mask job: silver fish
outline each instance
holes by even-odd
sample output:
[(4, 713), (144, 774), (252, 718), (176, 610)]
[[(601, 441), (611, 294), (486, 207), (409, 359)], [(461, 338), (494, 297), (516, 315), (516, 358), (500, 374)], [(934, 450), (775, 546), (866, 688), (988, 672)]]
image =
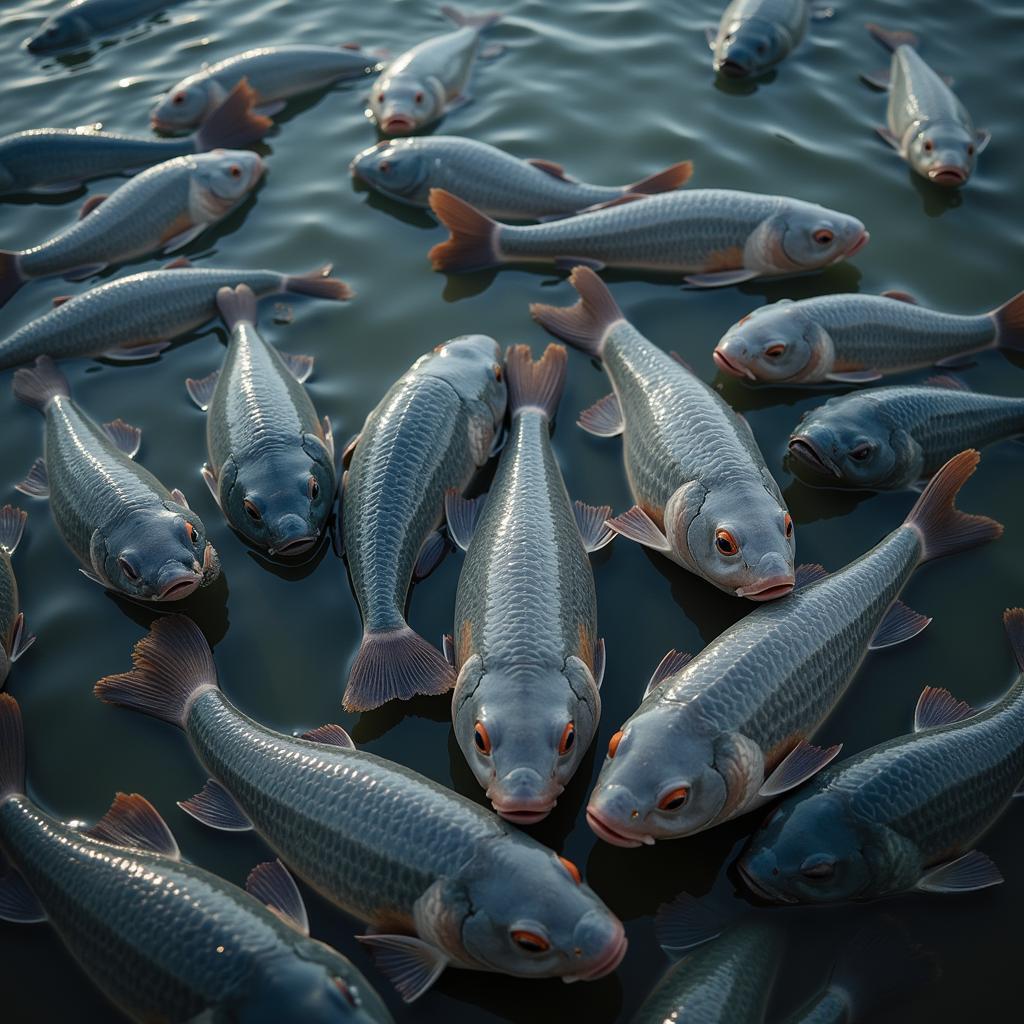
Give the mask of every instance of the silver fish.
[(545, 817), (580, 764), (596, 733), (600, 712), (599, 688), (603, 674), (604, 643), (598, 639), (595, 585), (587, 555), (615, 536), (604, 524), (612, 509), (571, 503), (550, 445), (549, 432), (565, 382), (566, 350), (551, 344), (540, 361), (532, 363), (528, 346), (512, 346), (505, 358), (511, 425), (499, 466), (486, 498), (463, 499), (454, 490), (447, 494), (447, 519), (457, 545), (468, 551), (457, 590), (454, 637), (445, 638), (458, 674), (451, 713), (456, 738), (474, 774), (499, 814), (516, 823), (533, 823)]
[(17, 582), (10, 559), (20, 543), (28, 513), (8, 504), (0, 508), (0, 689), (4, 685), (12, 664), (29, 648), (36, 638), (26, 630), (24, 614), (21, 610)]
[(572, 179), (559, 164), (544, 160), (522, 160), (485, 143), (456, 136), (435, 136), (384, 140), (356, 155), (350, 166), (353, 175), (389, 197), (418, 207), (428, 207), (430, 189), (442, 187), (492, 217), (519, 219), (550, 219), (567, 216), (630, 194), (647, 195), (670, 191), (686, 183), (692, 174), (692, 163), (685, 160), (627, 186), (596, 186)]
[(761, 607), (725, 631), (694, 659), (671, 652), (658, 667), (638, 709), (613, 738), (586, 813), (597, 835), (615, 845), (630, 846), (693, 834), (740, 815), (805, 782), (836, 757), (842, 745), (821, 749), (806, 742), (841, 699), (868, 651), (901, 643), (919, 634), (931, 621), (896, 600), (908, 579), (921, 563), (999, 538), (1003, 527), (987, 517), (968, 515), (955, 509), (954, 497), (978, 465), (978, 452), (964, 451), (936, 474), (902, 525), (854, 562), (829, 576), (821, 566), (803, 566), (793, 595)]
[(447, 965), (526, 977), (561, 977), (566, 981), (597, 979), (615, 969), (627, 950), (623, 926), (583, 881), (574, 865), (474, 803), (400, 765), (358, 750), (341, 727), (329, 724), (298, 738), (266, 729), (236, 710), (218, 689), (216, 669), (206, 639), (190, 619), (177, 615), (159, 618), (133, 652), (133, 671), (101, 680), (95, 687), (99, 699), (138, 710), (183, 728), (199, 761), (213, 777), (203, 791), (180, 806), (206, 824), (233, 831), (254, 828), (282, 860), (327, 900), (372, 927), (360, 940), (376, 952), (379, 964), (408, 1002), (423, 994)]
[[(978, 712), (943, 689), (927, 687), (916, 705), (914, 733), (880, 744), (830, 768), (804, 790), (781, 804), (755, 835), (739, 863), (741, 875), (755, 893), (774, 902), (814, 904), (881, 897), (910, 890), (937, 893), (962, 893), (1000, 884), (1004, 879), (992, 861), (973, 846), (1007, 808), (1024, 777), (1024, 674), (1020, 674), (1002, 698)], [(1006, 611), (1004, 622), (1017, 663), (1024, 669), (1024, 608)]]
[(748, 78), (762, 74), (783, 60), (800, 42), (806, 32), (809, 16), (808, 0), (732, 0), (721, 17), (717, 32), (708, 31), (707, 38), (714, 55), (714, 70), (730, 78)]
[(155, 14), (181, 0), (71, 0), (58, 11), (46, 20), (38, 32), (26, 41), (26, 48), (34, 54), (49, 53), (62, 50), (85, 43), (95, 35), (103, 34), (130, 24), (149, 15)]
[(147, 470), (133, 461), (141, 443), (141, 431), (119, 419), (99, 426), (81, 411), (71, 398), (68, 382), (48, 357), (42, 355), (32, 368), (16, 370), (12, 387), (16, 397), (41, 411), (45, 417), (44, 454), (17, 489), (33, 497), (48, 497), (56, 525), (66, 543), (83, 564), (82, 573), (99, 584), (130, 597), (155, 601), (180, 600), (219, 576), (219, 561), (200, 518), (191, 510), (181, 490), (169, 490)]
[(107, 813), (93, 825), (61, 821), (42, 810), (25, 795), (25, 748), (20, 710), (14, 698), (0, 693), (0, 861), (9, 860), (0, 882), (0, 919), (20, 924), (50, 920), (66, 948), (106, 997), (134, 1022), (229, 1020), (240, 1024), (294, 1020), (315, 1024), (393, 1024), (389, 1012), (363, 975), (339, 952), (310, 938), (305, 908), (295, 883), (278, 860), (256, 866), (244, 891), (200, 867), (184, 862), (172, 833), (155, 808), (140, 795), (119, 793)]
[(448, 240), (434, 246), (428, 255), (436, 271), (462, 272), (517, 262), (553, 263), (558, 266), (622, 267), (682, 275), (688, 284), (705, 287), (732, 285), (764, 276), (775, 276), (821, 269), (855, 254), (869, 239), (862, 222), (848, 215), (794, 199), (721, 189), (689, 189), (649, 197), (625, 196), (611, 207), (541, 225), (512, 226), (494, 221), (452, 194), (436, 188), (430, 195), (431, 208), (451, 234)]
[(371, 90), (368, 113), (375, 119), (381, 131), (387, 135), (406, 135), (438, 120), (447, 112), (467, 101), (467, 85), (477, 52), (481, 32), (498, 21), (501, 15), (466, 16), (450, 5), (441, 5), (440, 11), (458, 26), (455, 30), (420, 43), (390, 62)]
[(543, 327), (604, 364), (615, 390), (584, 413), (577, 420), (584, 429), (601, 437), (622, 434), (626, 469), (635, 506), (607, 524), (617, 532), (664, 555), (727, 593), (763, 602), (790, 592), (794, 582), (794, 527), (783, 497), (761, 454), (748, 424), (691, 370), (647, 340), (626, 319), (603, 282), (588, 268), (576, 268), (569, 279), (581, 296), (573, 308), (532, 305), (531, 314)]
[(367, 419), (360, 434), (344, 454), (348, 468), (343, 481), (343, 539), (351, 580), (363, 619), (363, 638), (346, 686), (343, 703), (347, 710), (368, 710), (393, 699), (407, 699), (417, 693), (442, 694), (456, 683), (449, 661), (407, 625), (404, 613), (410, 582), (427, 576), (445, 554), (446, 543), (437, 529), (443, 523), (445, 494), (451, 487), (462, 492), (478, 469), (488, 460), (505, 413), (506, 394), (497, 342), (483, 335), (470, 335), (448, 341), (420, 359), (393, 385)]
[(918, 306), (912, 296), (902, 292), (887, 292), (880, 296), (856, 294), (825, 295), (797, 301), (783, 299), (757, 309), (731, 327), (715, 347), (714, 358), (719, 369), (741, 379), (769, 383), (865, 383), (879, 380), (884, 375), (932, 365), (956, 366), (972, 354), (990, 349), (1024, 350), (1024, 291), (990, 313), (968, 316), (943, 313)]
[(256, 187), (265, 169), (260, 156), (246, 151), (217, 150), (211, 153), (179, 157), (151, 167), (115, 190), (111, 197), (92, 196), (83, 207), (79, 221), (47, 241), (22, 252), (0, 251), (0, 307), (28, 280), (61, 274), (78, 280), (110, 265), (159, 251), (169, 252), (182, 247), (229, 213)]

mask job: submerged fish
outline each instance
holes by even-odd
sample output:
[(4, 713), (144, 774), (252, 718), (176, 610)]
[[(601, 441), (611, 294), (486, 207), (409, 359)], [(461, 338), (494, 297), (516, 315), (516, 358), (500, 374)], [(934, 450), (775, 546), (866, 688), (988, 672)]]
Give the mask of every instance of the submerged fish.
[(0, 370), (47, 355), (55, 359), (78, 357), (104, 357), (121, 361), (149, 358), (168, 348), (173, 339), (208, 322), (216, 313), (216, 294), (223, 287), (248, 286), (259, 296), (285, 292), (339, 301), (351, 298), (352, 292), (345, 283), (330, 276), (330, 263), (304, 275), (291, 276), (268, 270), (193, 267), (186, 258), (179, 258), (162, 270), (143, 272), (107, 282), (78, 295), (55, 300), (56, 308), (30, 322), (0, 342)]
[(569, 279), (581, 296), (575, 307), (561, 308), (534, 303), (530, 313), (543, 327), (604, 364), (614, 391), (582, 414), (578, 425), (599, 436), (623, 435), (624, 461), (635, 506), (607, 524), (619, 533), (664, 555), (727, 593), (763, 602), (788, 594), (794, 583), (793, 521), (747, 423), (687, 367), (648, 341), (623, 315), (604, 283), (590, 269), (577, 267)]
[(139, 794), (118, 794), (107, 813), (92, 826), (58, 820), (25, 796), (25, 748), (20, 710), (14, 698), (0, 693), (0, 860), (11, 862), (0, 880), (0, 919), (20, 924), (50, 920), (67, 950), (106, 997), (134, 1022), (221, 1020), (249, 1024), (291, 1020), (311, 1024), (391, 1024), (392, 1018), (377, 994), (356, 967), (333, 948), (310, 938), (305, 909), (297, 886), (279, 861), (260, 864), (250, 875), (244, 891), (200, 867), (184, 862), (172, 833), (155, 808)]
[(862, 223), (854, 217), (799, 200), (724, 189), (690, 189), (650, 197), (628, 196), (607, 208), (541, 225), (512, 226), (494, 221), (469, 204), (440, 188), (430, 192), (431, 207), (452, 236), (431, 248), (429, 255), (435, 270), (460, 272), (519, 262), (554, 263), (559, 266), (618, 267), (681, 274), (690, 285), (706, 287), (732, 285), (763, 276), (775, 276), (820, 269), (855, 254), (869, 239)]
[(809, 17), (809, 5), (807, 0), (732, 0), (722, 15), (716, 34), (708, 31), (708, 42), (714, 54), (714, 70), (730, 78), (747, 78), (762, 74), (783, 60), (801, 41), (806, 31)]
[(964, 514), (954, 507), (955, 495), (977, 467), (978, 454), (970, 450), (955, 457), (935, 475), (902, 525), (864, 555), (830, 576), (819, 566), (802, 566), (793, 596), (759, 608), (725, 631), (694, 659), (670, 651), (656, 671), (638, 709), (611, 739), (607, 757), (586, 811), (589, 823), (601, 839), (628, 847), (693, 834), (740, 815), (804, 783), (837, 756), (839, 745), (823, 750), (807, 742), (842, 697), (868, 651), (901, 643), (920, 633), (931, 621), (896, 600), (909, 578), (921, 563), (998, 538), (1003, 527), (989, 518)]
[[(829, 768), (801, 793), (782, 803), (755, 834), (739, 865), (742, 877), (756, 894), (771, 901), (790, 903), (821, 903), (874, 898), (914, 889), (925, 892), (952, 893), (971, 891), (1002, 883), (1003, 877), (990, 859), (973, 846), (1009, 805), (1024, 777), (1024, 673), (1000, 699), (978, 712), (945, 690), (927, 687), (915, 710), (915, 732), (883, 743)], [(1004, 622), (1017, 663), (1024, 669), (1024, 608), (1006, 611)]]
[(738, 378), (767, 383), (863, 383), (878, 380), (884, 375), (932, 365), (959, 365), (968, 355), (993, 348), (1024, 350), (1024, 292), (989, 313), (969, 316), (942, 313), (918, 306), (912, 297), (898, 291), (881, 295), (843, 294), (825, 295), (796, 301), (783, 299), (759, 308), (733, 325), (717, 344), (713, 357), (718, 368)]
[(210, 153), (179, 157), (151, 167), (115, 190), (111, 196), (92, 196), (83, 207), (79, 222), (43, 243), (21, 252), (0, 251), (0, 307), (7, 302), (27, 280), (58, 275), (80, 280), (114, 264), (159, 251), (169, 252), (182, 247), (233, 210), (257, 185), (265, 167), (259, 155), (245, 151), (218, 150)]
[(939, 186), (958, 187), (966, 183), (974, 169), (977, 155), (988, 145), (990, 133), (976, 129), (967, 110), (943, 79), (916, 52), (917, 39), (911, 33), (887, 31), (876, 25), (868, 25), (870, 34), (892, 53), (889, 81), (880, 81), (869, 75), (865, 80), (889, 89), (887, 125), (876, 129), (879, 135), (898, 152), (917, 174)]
[(454, 490), (447, 495), (447, 519), (457, 544), (468, 551), (457, 589), (454, 636), (446, 639), (458, 677), (451, 707), (455, 736), (471, 768), (499, 815), (518, 823), (533, 823), (545, 817), (580, 764), (597, 730), (605, 644), (598, 638), (595, 583), (587, 555), (613, 538), (605, 523), (612, 510), (570, 501), (548, 437), (565, 382), (566, 350), (550, 344), (541, 360), (533, 364), (528, 346), (510, 347), (506, 361), (511, 427), (496, 474), (485, 498), (463, 499)]
[(280, 354), (260, 337), (256, 329), (256, 296), (244, 283), (235, 289), (223, 288), (217, 293), (218, 306), (231, 334), (222, 368), (199, 380), (187, 379), (187, 391), (200, 409), (207, 412), (207, 438), (209, 461), (203, 468), (204, 480), (231, 525), (252, 543), (274, 555), (297, 556), (309, 550), (319, 538), (334, 504), (336, 485), (333, 436), (328, 418), (320, 419), (302, 384), (312, 372), (312, 357)]
[(593, 980), (614, 970), (626, 952), (623, 926), (582, 880), (576, 867), (483, 808), (402, 766), (356, 749), (342, 728), (328, 724), (300, 738), (271, 731), (241, 714), (223, 697), (208, 644), (196, 625), (182, 615), (159, 618), (133, 652), (133, 671), (101, 680), (95, 690), (103, 701), (132, 708), (183, 727), (200, 762), (213, 777), (203, 791), (180, 806), (204, 823), (227, 830), (255, 829), (281, 859), (324, 898), (372, 927), (360, 940), (378, 953), (378, 964), (409, 1002), (423, 993), (447, 966), (533, 977)]
[(0, 508), (0, 688), (4, 685), (12, 664), (22, 655), (35, 640), (35, 636), (25, 630), (24, 613), (20, 609), (18, 586), (11, 562), (11, 557), (20, 543), (27, 513), (8, 504)]
[(161, 130), (177, 131), (205, 124), (227, 96), (245, 80), (252, 87), (259, 114), (274, 115), (284, 109), (287, 100), (302, 93), (326, 87), (340, 80), (360, 77), (378, 66), (379, 58), (354, 45), (332, 46), (305, 44), (291, 44), (250, 49), (212, 64), (178, 82), (155, 107), (151, 115), (153, 126)]
[(119, 419), (100, 427), (80, 410), (71, 398), (67, 381), (49, 358), (41, 355), (32, 369), (24, 368), (15, 372), (13, 384), (15, 396), (43, 413), (45, 418), (44, 453), (17, 489), (31, 496), (49, 498), (56, 526), (67, 544), (86, 567), (80, 570), (91, 579), (126, 596), (153, 601), (179, 600), (219, 576), (219, 561), (200, 518), (190, 508), (181, 490), (168, 491), (151, 473), (133, 461), (141, 442), (141, 431)]
[(243, 80), (222, 102), (202, 128), (192, 135), (178, 140), (158, 140), (138, 138), (100, 131), (85, 130), (39, 129), (21, 132), (0, 138), (0, 195), (15, 193), (50, 194), (69, 191), (92, 179), (116, 174), (129, 174), (173, 158), (223, 148), (233, 149), (259, 140), (271, 126), (270, 120), (252, 113), (252, 91)]
[(627, 186), (595, 186), (570, 178), (561, 166), (546, 160), (522, 160), (483, 142), (452, 136), (433, 136), (381, 141), (358, 154), (350, 164), (353, 175), (391, 198), (416, 206), (428, 207), (430, 190), (444, 188), (489, 216), (528, 219), (548, 219), (568, 216), (631, 194), (648, 195), (672, 190), (686, 183), (692, 174), (692, 162), (678, 163)]
[(71, 0), (44, 22), (38, 33), (26, 41), (27, 49), (33, 53), (49, 53), (85, 43), (95, 35), (105, 33), (137, 21), (171, 6), (180, 0)]
[(370, 92), (369, 111), (385, 135), (406, 135), (438, 120), (447, 112), (468, 100), (467, 86), (477, 52), (481, 32), (498, 21), (501, 15), (466, 16), (450, 5), (442, 5), (439, 10), (458, 26), (455, 30), (420, 43), (391, 61)]
[(947, 376), (928, 379), (923, 386), (890, 386), (834, 397), (804, 417), (788, 441), (788, 466), (804, 482), (817, 486), (885, 490), (913, 487), (929, 477), (955, 453), (968, 447), (979, 448), (1024, 432), (1024, 399), (974, 393), (960, 380)]
[(449, 340), (421, 358), (393, 385), (367, 419), (360, 434), (346, 452), (348, 469), (343, 480), (343, 541), (353, 588), (363, 617), (363, 637), (342, 699), (346, 710), (368, 710), (393, 699), (406, 699), (418, 693), (441, 694), (455, 685), (455, 673), (440, 652), (411, 629), (404, 618), (410, 582), (428, 575), (444, 555), (447, 545), (437, 528), (443, 523), (446, 491), (453, 488), (461, 493), (490, 455), (505, 413), (506, 394), (497, 342), (481, 334)]

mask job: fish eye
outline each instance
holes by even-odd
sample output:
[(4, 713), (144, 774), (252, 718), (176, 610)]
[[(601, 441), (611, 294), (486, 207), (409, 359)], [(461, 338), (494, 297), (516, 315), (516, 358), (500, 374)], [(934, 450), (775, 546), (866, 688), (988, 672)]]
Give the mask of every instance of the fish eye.
[(573, 748), (575, 739), (575, 732), (574, 723), (571, 721), (566, 724), (561, 737), (558, 750), (559, 754), (564, 756)]
[(483, 722), (477, 721), (474, 730), (474, 741), (477, 748), (480, 752), (486, 756), (490, 755), (492, 748), (491, 741), (487, 730)]
[(835, 864), (833, 860), (820, 855), (816, 855), (806, 859), (800, 867), (801, 874), (808, 879), (819, 880), (830, 878), (835, 874)]
[(933, 151), (934, 147), (934, 144), (931, 139), (925, 139), (923, 143), (923, 147), (924, 151), (929, 153)]
[(237, 179), (241, 178), (242, 174), (242, 168), (236, 163), (229, 165), (228, 172), (232, 178)]
[(391, 163), (387, 160), (381, 160), (378, 164), (378, 168), (379, 172), (383, 174), (387, 174), (391, 168)]
[(683, 807), (687, 800), (689, 795), (689, 788), (685, 786), (680, 786), (666, 794), (658, 803), (659, 810), (674, 811)]
[(194, 544), (198, 544), (200, 537), (199, 533), (196, 527), (193, 523), (186, 521), (186, 531), (190, 541)]
[(333, 977), (332, 980), (344, 999), (353, 1007), (359, 1007), (359, 1001), (354, 990), (342, 979), (338, 977)]
[(608, 758), (612, 760), (615, 756), (619, 745), (624, 735), (624, 731), (620, 729), (610, 738), (608, 749)]
[(763, 55), (765, 53), (766, 47), (763, 42), (759, 42), (755, 47), (756, 51), (759, 55)]
[(496, 382), (501, 382), (503, 378), (503, 373), (502, 368), (500, 364), (495, 364), (493, 368), (494, 377)]
[(975, 147), (973, 143), (969, 143), (967, 147), (967, 156), (973, 156), (975, 152)]
[(172, 98), (172, 103), (175, 105), (180, 105), (184, 103), (186, 99), (186, 93), (179, 91)]
[(783, 343), (775, 343), (765, 348), (764, 355), (768, 358), (775, 359), (783, 355), (786, 350), (786, 345)]
[(131, 581), (136, 581), (140, 578), (140, 574), (128, 559), (122, 556), (118, 558), (118, 565), (124, 575)]
[(856, 461), (861, 462), (867, 459), (871, 451), (871, 446), (867, 443), (862, 443), (849, 452), (850, 457)]
[(530, 953), (542, 953), (550, 949), (550, 942), (544, 937), (534, 932), (521, 929), (513, 930), (511, 934), (512, 941), (521, 949)]
[(791, 537), (793, 533), (794, 524), (791, 515), (787, 512), (784, 517), (785, 535), (787, 539)]
[(381, 92), (377, 94), (377, 100), (379, 103), (383, 103), (385, 99), (385, 93)]
[(252, 520), (257, 522), (261, 521), (261, 513), (252, 501), (245, 499), (243, 503), (244, 508), (247, 514)]
[(578, 885), (582, 884), (582, 877), (578, 867), (574, 862), (565, 857), (559, 856), (558, 860)]
[(721, 528), (716, 531), (715, 538), (715, 543), (718, 550), (721, 554), (728, 556), (736, 556), (739, 552), (739, 546), (733, 535), (727, 529)]
[(834, 235), (831, 230), (822, 228), (815, 231), (812, 236), (814, 241), (820, 245), (828, 245), (833, 241)]
[(423, 102), (424, 98), (424, 93), (421, 91), (417, 91), (414, 98), (416, 103), (419, 104)]
[(320, 486), (318, 481), (315, 476), (311, 474), (308, 479), (307, 487), (308, 495), (311, 500), (315, 500), (319, 497), (320, 491)]

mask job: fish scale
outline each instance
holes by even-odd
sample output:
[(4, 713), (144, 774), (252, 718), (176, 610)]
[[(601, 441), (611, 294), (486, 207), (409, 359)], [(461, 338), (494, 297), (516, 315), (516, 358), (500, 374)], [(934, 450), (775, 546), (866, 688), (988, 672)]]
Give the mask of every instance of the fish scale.
[(913, 47), (904, 45), (897, 48), (893, 55), (892, 64), (893, 77), (887, 113), (890, 130), (905, 144), (909, 140), (905, 138), (912, 129), (944, 121), (963, 126), (973, 135), (973, 125), (969, 114), (963, 104), (939, 76), (921, 57)]

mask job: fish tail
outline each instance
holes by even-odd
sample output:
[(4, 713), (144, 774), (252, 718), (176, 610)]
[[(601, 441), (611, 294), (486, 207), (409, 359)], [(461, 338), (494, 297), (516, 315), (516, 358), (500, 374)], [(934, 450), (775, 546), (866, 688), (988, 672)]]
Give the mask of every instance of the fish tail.
[(597, 274), (590, 268), (578, 266), (572, 270), (569, 280), (580, 296), (579, 302), (570, 307), (558, 307), (537, 303), (531, 304), (530, 313), (539, 324), (551, 333), (591, 356), (600, 359), (606, 333), (611, 325), (625, 318), (607, 287)]
[(26, 512), (10, 504), (6, 504), (0, 511), (0, 549), (9, 555), (13, 555), (21, 540), (25, 523), (28, 517)]
[(467, 15), (451, 4), (441, 4), (440, 11), (456, 25), (460, 27), (471, 27), (483, 30), (498, 22), (502, 16), (499, 12), (491, 12), (480, 15)]
[(996, 347), (1013, 350), (1024, 350), (1024, 292), (1021, 292), (989, 314), (995, 322), (996, 328)]
[(986, 516), (973, 515), (962, 512), (956, 508), (954, 503), (960, 489), (974, 473), (980, 459), (979, 453), (973, 449), (968, 449), (951, 458), (932, 478), (904, 522), (918, 531), (922, 542), (922, 562), (967, 549), (999, 538), (1003, 532), (1002, 524)]
[(345, 282), (331, 276), (332, 264), (328, 263), (305, 274), (285, 277), (283, 283), (283, 291), (336, 301), (344, 301), (352, 298), (355, 293)]
[(25, 787), (25, 753), (23, 724), (19, 705), (13, 697), (5, 693), (0, 693), (0, 800), (12, 795), (24, 793)]
[(25, 282), (25, 278), (21, 271), (19, 253), (0, 249), (0, 307), (6, 304), (17, 292)]
[(199, 153), (219, 148), (236, 149), (260, 140), (273, 125), (273, 120), (252, 111), (256, 95), (246, 79), (242, 78), (196, 132), (196, 148)]
[(70, 397), (70, 390), (67, 380), (50, 357), (46, 355), (40, 355), (32, 368), (25, 367), (16, 371), (13, 378), (13, 392), (15, 397), (44, 413), (54, 397)]
[(894, 52), (899, 46), (905, 45), (917, 50), (919, 44), (919, 38), (913, 32), (886, 29), (875, 23), (867, 23), (866, 27), (870, 35), (881, 45), (890, 52)]
[(201, 690), (218, 688), (217, 675), (209, 645), (200, 628), (184, 615), (176, 614), (156, 619), (147, 635), (137, 642), (132, 653), (132, 671), (102, 678), (95, 684), (94, 693), (103, 702), (130, 708), (184, 728), (189, 708)]
[(408, 699), (418, 694), (434, 695), (444, 693), (455, 685), (455, 673), (441, 653), (406, 625), (394, 629), (365, 631), (342, 700), (344, 709), (351, 712), (371, 710), (393, 699)]
[(506, 355), (506, 379), (509, 397), (509, 414), (513, 417), (524, 407), (539, 409), (549, 421), (554, 418), (565, 384), (567, 356), (564, 346), (552, 343), (548, 345), (542, 357), (534, 362), (528, 345), (514, 345), (509, 348)]
[(496, 244), (501, 225), (444, 189), (430, 189), (429, 198), (430, 206), (442, 223), (451, 233), (449, 239), (432, 247), (428, 255), (435, 270), (463, 272), (482, 269), (502, 263)]
[(220, 314), (229, 330), (233, 330), (236, 325), (240, 323), (257, 324), (257, 304), (255, 295), (249, 286), (243, 283), (234, 288), (223, 287), (218, 290), (216, 297), (217, 304)]
[(693, 172), (693, 162), (688, 160), (672, 165), (658, 172), (643, 178), (629, 185), (625, 190), (627, 194), (650, 195), (671, 191), (680, 187), (689, 181)]

